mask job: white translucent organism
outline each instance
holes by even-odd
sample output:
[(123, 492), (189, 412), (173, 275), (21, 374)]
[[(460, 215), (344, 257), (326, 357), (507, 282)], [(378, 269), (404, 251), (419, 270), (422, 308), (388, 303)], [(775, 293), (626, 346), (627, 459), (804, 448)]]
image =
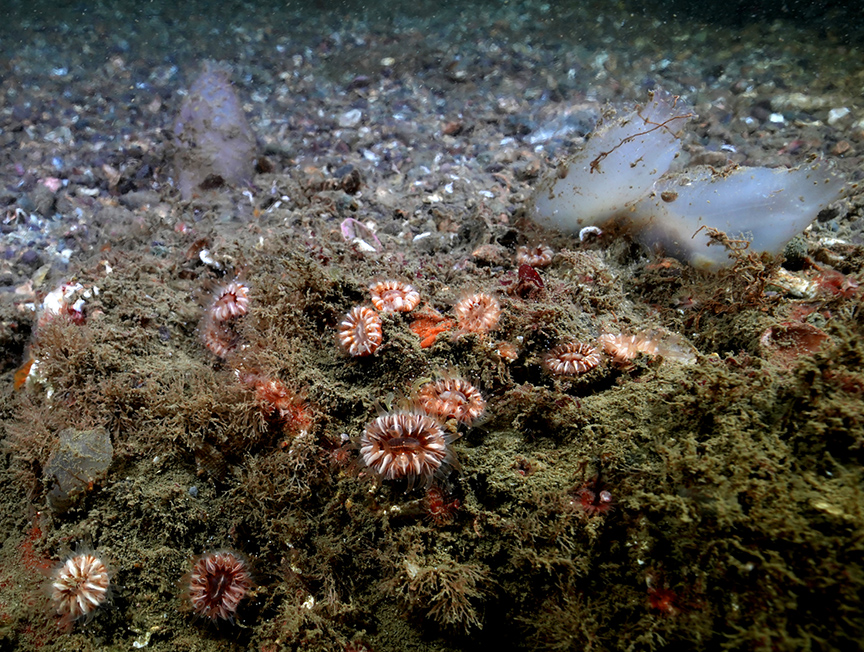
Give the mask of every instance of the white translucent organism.
[(646, 106), (594, 132), (583, 149), (569, 159), (559, 174), (540, 183), (534, 196), (529, 215), (539, 223), (569, 231), (577, 231), (586, 226), (598, 225), (622, 213), (627, 207), (647, 194), (656, 180), (667, 170), (681, 148), (677, 135), (691, 115), (690, 108), (667, 92), (657, 92)]
[(711, 246), (706, 228), (716, 228), (734, 239), (747, 239), (752, 251), (779, 253), (792, 237), (804, 230), (825, 207), (842, 196), (845, 181), (821, 162), (793, 170), (745, 167), (717, 172), (711, 169), (688, 170), (685, 174), (664, 175), (681, 148), (677, 133), (692, 114), (684, 103), (666, 93), (656, 93), (648, 105), (599, 130), (566, 165), (566, 173), (541, 181), (529, 206), (529, 215), (538, 223), (575, 233), (589, 226), (603, 226), (614, 219), (629, 225), (643, 244), (678, 257), (698, 267), (716, 269), (732, 262), (722, 245)]
[(638, 238), (648, 246), (661, 246), (665, 252), (688, 261), (696, 267), (714, 268), (730, 263), (727, 251), (720, 245), (709, 246), (710, 240), (702, 226), (718, 229), (730, 237), (749, 240), (751, 251), (779, 253), (792, 238), (803, 231), (827, 205), (839, 198), (844, 185), (843, 179), (832, 173), (824, 163), (816, 163), (810, 166), (789, 170), (758, 167), (741, 167), (725, 173), (716, 173), (709, 169), (700, 169), (693, 174), (661, 179), (650, 194), (634, 206), (633, 221), (641, 226)]

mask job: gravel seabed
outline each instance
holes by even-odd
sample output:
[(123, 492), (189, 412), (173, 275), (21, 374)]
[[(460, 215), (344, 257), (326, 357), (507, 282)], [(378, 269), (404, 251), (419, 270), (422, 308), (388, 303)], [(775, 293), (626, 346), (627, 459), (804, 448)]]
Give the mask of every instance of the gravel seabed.
[[(860, 36), (830, 14), (813, 23), (768, 11), (740, 24), (706, 23), (618, 3), (488, 3), (286, 4), (191, 1), (174, 6), (158, 3), (12, 3), (0, 33), (0, 331), (5, 441), (0, 569), (0, 640), (16, 649), (315, 650), (624, 649), (830, 649), (864, 640), (860, 605), (864, 500), (860, 493), (862, 436), (860, 294), (864, 248), (862, 50)], [(698, 165), (796, 166), (822, 156), (849, 180), (848, 194), (816, 220), (738, 322), (718, 303), (716, 282), (610, 234), (586, 243), (530, 225), (521, 213), (535, 183), (580, 146), (602, 115), (629, 109), (659, 87), (681, 96), (696, 109), (675, 169)], [(321, 412), (301, 462), (277, 461), (297, 434), (262, 438), (242, 452), (226, 452), (233, 416), (213, 416), (198, 434), (162, 415), (166, 441), (132, 442), (132, 402), (99, 403), (112, 375), (133, 374), (143, 386), (167, 372), (136, 348), (150, 332), (183, 372), (204, 378), (183, 388), (176, 410), (206, 410), (188, 394), (232, 381), (243, 364), (216, 360), (198, 341), (197, 325), (213, 287), (237, 274), (249, 281), (262, 310), (244, 336), (267, 372), (291, 379)], [(784, 444), (810, 421), (839, 419), (840, 443), (809, 444), (769, 460), (773, 444), (747, 438), (746, 454), (704, 442), (723, 419), (692, 424), (694, 448), (684, 452), (664, 438), (689, 426), (643, 427), (648, 461), (627, 452), (632, 442), (588, 445), (602, 428), (567, 411), (616, 409), (612, 393), (646, 383), (632, 419), (643, 422), (664, 401), (684, 411), (670, 386), (703, 388), (692, 373), (641, 360), (637, 370), (608, 369), (594, 389), (543, 373), (543, 352), (568, 337), (586, 338), (617, 332), (671, 331), (699, 368), (717, 368), (717, 404), (735, 404), (752, 381), (767, 398), (740, 408)], [(428, 354), (412, 340), (407, 321), (384, 320), (394, 346), (381, 367), (346, 378), (326, 353), (262, 353), (254, 347), (279, 332), (264, 282), (280, 278), (274, 260), (298, 255), (327, 268), (328, 293), (311, 281), (305, 296), (322, 332), (288, 336), (335, 347), (334, 318), (363, 299), (364, 284), (399, 271), (429, 290), (429, 307), (443, 313), (468, 290), (491, 288), (507, 300), (500, 341), (441, 337)], [(482, 383), (491, 411), (446, 489), (463, 503), (451, 524), (424, 517), (422, 494), (382, 489), (362, 516), (335, 517), (336, 504), (350, 515), (371, 492), (339, 438), (354, 439), (365, 423), (424, 377), (458, 368)], [(217, 187), (183, 201), (174, 183), (172, 128), (184, 96), (206, 60), (225, 62), (260, 147), (256, 175), (241, 187)], [(757, 548), (709, 488), (745, 482), (731, 470), (719, 479), (693, 461), (701, 455), (723, 455), (728, 467), (758, 458), (747, 476), (793, 474), (760, 494), (760, 501), (794, 483), (795, 506), (777, 506), (776, 516), (849, 553), (819, 564), (788, 562), (787, 583), (778, 558), (819, 556), (809, 535), (776, 531), (779, 543), (741, 557), (737, 573), (765, 589), (749, 595), (725, 574), (696, 571), (707, 559), (658, 542), (667, 528), (697, 548)], [(253, 560), (258, 588), (234, 624), (211, 625), (184, 613), (180, 580), (193, 555), (230, 546)], [(117, 583), (114, 606), (62, 630), (40, 590), (42, 568), (83, 542), (111, 556)], [(107, 427), (114, 442), (114, 463), (69, 511), (45, 503), (52, 479), (43, 474), (66, 416), (74, 428)], [(37, 314), (47, 294), (64, 282), (82, 284), (85, 319), (38, 338)], [(66, 394), (57, 375), (19, 383), (26, 360), (57, 359), (61, 350), (85, 366)], [(559, 253), (539, 289), (513, 263), (516, 246), (544, 243)], [(346, 562), (361, 546), (291, 521), (319, 518), (356, 522), (357, 538), (389, 558)], [(338, 478), (338, 490), (319, 477), (271, 490), (298, 501), (297, 513), (261, 499), (267, 469)], [(611, 514), (575, 513), (583, 483), (614, 486), (616, 508)], [(156, 529), (176, 503), (178, 528), (169, 534), (116, 526), (125, 505)], [(231, 516), (256, 472), (255, 510), (282, 526), (256, 533), (257, 517)], [(85, 340), (115, 351), (105, 368), (80, 353)], [(602, 547), (615, 548), (615, 581), (602, 581)], [(783, 410), (799, 410), (805, 425), (773, 427)], [(464, 597), (447, 598), (446, 578), (462, 578)], [(226, 400), (255, 408), (255, 399), (232, 387)], [(706, 539), (681, 524), (712, 519)], [(804, 390), (808, 372), (837, 387)], [(754, 518), (750, 496), (741, 499), (741, 518)], [(126, 322), (133, 334), (105, 343)], [(229, 471), (209, 472), (213, 454)], [(696, 319), (693, 312), (710, 303), (713, 313)], [(397, 367), (396, 352), (419, 367)], [(503, 350), (517, 341), (514, 363)], [(554, 312), (573, 303), (581, 313)], [(66, 331), (88, 329), (83, 341)], [(565, 411), (560, 422), (542, 415)]]

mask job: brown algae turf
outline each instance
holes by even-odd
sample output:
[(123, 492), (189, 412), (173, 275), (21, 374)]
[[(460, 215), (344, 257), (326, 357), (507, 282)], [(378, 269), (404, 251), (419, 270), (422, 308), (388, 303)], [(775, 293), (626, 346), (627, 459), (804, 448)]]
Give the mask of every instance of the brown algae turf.
[[(764, 638), (782, 643), (800, 636), (854, 637), (857, 629), (843, 617), (830, 618), (803, 592), (792, 603), (771, 598), (806, 582), (837, 603), (852, 604), (860, 585), (831, 571), (853, 562), (861, 551), (848, 541), (848, 528), (861, 518), (854, 488), (860, 480), (862, 349), (855, 299), (840, 308), (830, 346), (791, 370), (750, 354), (700, 357), (694, 366), (640, 359), (632, 370), (611, 369), (593, 385), (551, 379), (542, 369), (543, 356), (560, 338), (590, 334), (580, 311), (616, 300), (618, 287), (600, 282), (578, 293), (503, 300), (500, 332), (444, 339), (423, 350), (403, 314), (382, 315), (385, 343), (373, 359), (346, 359), (333, 338), (340, 317), (363, 293), (379, 264), (359, 258), (338, 242), (320, 244), (324, 260), (297, 253), (298, 242), (288, 238), (259, 251), (242, 248), (251, 292), (248, 318), (237, 328), (243, 344), (226, 362), (214, 359), (199, 342), (195, 327), (206, 303), (187, 305), (211, 273), (204, 267), (182, 280), (168, 262), (146, 257), (113, 261), (109, 277), (85, 268), (80, 277), (101, 286), (85, 324), (49, 323), (33, 345), (40, 375), (4, 401), (6, 441), (12, 463), (3, 482), (26, 490), (5, 492), (6, 513), (27, 514), (27, 506), (44, 501), (42, 472), (63, 427), (104, 428), (113, 435), (114, 457), (108, 476), (85, 488), (66, 512), (34, 515), (42, 535), (29, 544), (22, 533), (3, 549), (3, 578), (20, 581), (33, 571), (17, 563), (28, 544), (36, 556), (51, 557), (59, 541), (87, 536), (111, 552), (121, 590), (116, 604), (67, 635), (82, 642), (93, 635), (112, 641), (128, 619), (179, 645), (201, 627), (181, 612), (176, 585), (191, 555), (217, 540), (254, 560), (256, 587), (244, 602), (232, 640), (237, 649), (276, 642), (338, 650), (360, 635), (375, 650), (392, 648), (397, 636), (427, 649), (454, 650), (506, 630), (526, 649), (556, 649), (556, 640), (596, 640), (609, 649), (661, 639), (699, 646), (722, 636), (745, 648)], [(463, 467), (443, 480), (462, 497), (451, 518), (437, 524), (424, 516), (422, 491), (378, 480), (363, 469), (342, 433), (355, 441), (376, 410), (448, 367), (481, 382), (488, 401), (486, 421), (454, 443)], [(313, 417), (311, 431), (266, 418), (253, 389), (238, 380), (237, 369), (252, 369), (303, 390)], [(614, 509), (595, 514), (574, 507), (574, 494), (599, 474), (615, 501)], [(27, 641), (26, 624), (42, 616), (22, 594), (0, 636)], [(488, 344), (522, 335), (523, 356), (504, 365)], [(446, 313), (460, 295), (452, 290), (438, 297), (419, 263), (417, 286), (429, 284), (436, 307)], [(803, 608), (823, 615), (791, 632), (783, 622)], [(567, 284), (570, 266), (543, 270), (549, 281)], [(158, 304), (142, 306), (141, 295), (159, 296)], [(736, 317), (747, 333), (747, 310)]]

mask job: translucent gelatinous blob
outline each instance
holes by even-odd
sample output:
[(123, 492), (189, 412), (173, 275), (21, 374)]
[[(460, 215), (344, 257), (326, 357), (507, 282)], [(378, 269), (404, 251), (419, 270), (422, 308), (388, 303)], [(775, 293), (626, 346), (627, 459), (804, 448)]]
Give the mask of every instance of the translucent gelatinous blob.
[(176, 151), (175, 162), (178, 186), (184, 199), (188, 199), (203, 187), (218, 187), (221, 183), (236, 184), (253, 177), (256, 152), (256, 138), (247, 120), (240, 101), (231, 83), (229, 73), (226, 68), (212, 62), (205, 62), (200, 76), (193, 82), (179, 112), (174, 129)]
[(542, 224), (573, 232), (590, 225), (601, 224), (624, 211), (629, 205), (646, 195), (656, 180), (665, 173), (680, 150), (680, 142), (676, 134), (685, 126), (691, 111), (684, 102), (666, 92), (657, 91), (646, 106), (596, 130), (582, 149), (566, 162), (554, 177), (546, 179), (539, 184), (529, 209), (531, 217)]
[(630, 219), (640, 226), (638, 238), (649, 247), (660, 246), (666, 253), (683, 259), (698, 267), (715, 268), (730, 263), (727, 251), (717, 244), (709, 247), (710, 238), (702, 227), (710, 227), (723, 232), (731, 238), (749, 240), (751, 250), (779, 253), (792, 238), (803, 231), (828, 204), (840, 198), (844, 180), (831, 171), (826, 164), (818, 162), (810, 166), (789, 170), (758, 167), (743, 167), (718, 173), (706, 168), (660, 180), (650, 194), (635, 205)]
[(731, 240), (748, 240), (750, 251), (777, 253), (797, 234), (802, 232), (830, 203), (841, 198), (846, 182), (821, 161), (794, 170), (744, 167), (723, 170), (695, 169), (676, 174), (665, 174), (681, 147), (677, 133), (693, 113), (680, 99), (659, 91), (646, 106), (601, 128), (576, 155), (560, 167), (556, 174), (540, 183), (528, 207), (529, 215), (538, 223), (574, 233), (615, 220), (619, 228), (631, 230), (644, 245), (710, 270), (732, 263), (728, 250), (710, 240), (708, 228), (725, 233)]

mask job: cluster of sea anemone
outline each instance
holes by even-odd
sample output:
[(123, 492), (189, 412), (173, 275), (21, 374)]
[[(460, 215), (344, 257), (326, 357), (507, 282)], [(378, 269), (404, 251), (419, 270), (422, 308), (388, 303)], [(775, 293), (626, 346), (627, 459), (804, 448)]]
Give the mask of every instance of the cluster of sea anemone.
[[(238, 553), (226, 550), (220, 550), (198, 556), (193, 560), (191, 570), (182, 578), (184, 608), (192, 611), (195, 615), (215, 621), (224, 620), (233, 621), (242, 600), (250, 593), (254, 585), (248, 561)], [(53, 570), (48, 587), (53, 608), (60, 617), (60, 625), (67, 629), (77, 620), (91, 620), (99, 608), (111, 600), (112, 572), (100, 553), (89, 550), (82, 550), (69, 556)]]
[(683, 339), (673, 334), (659, 331), (649, 331), (631, 335), (606, 333), (599, 336), (595, 345), (579, 341), (566, 342), (551, 349), (543, 358), (544, 368), (553, 375), (575, 377), (585, 374), (599, 367), (605, 362), (620, 370), (631, 370), (639, 357), (674, 359), (682, 363), (690, 363), (693, 359), (692, 349)]
[[(419, 481), (428, 489), (436, 478), (442, 478), (451, 468), (458, 468), (458, 461), (450, 444), (461, 436), (457, 424), (472, 426), (485, 414), (486, 402), (479, 390), (464, 379), (447, 375), (439, 380), (426, 383), (419, 388), (408, 409), (381, 414), (367, 425), (360, 438), (360, 458), (362, 463), (378, 476), (386, 480), (405, 480), (409, 491)], [(457, 428), (449, 428), (446, 422), (451, 419), (455, 420)]]

